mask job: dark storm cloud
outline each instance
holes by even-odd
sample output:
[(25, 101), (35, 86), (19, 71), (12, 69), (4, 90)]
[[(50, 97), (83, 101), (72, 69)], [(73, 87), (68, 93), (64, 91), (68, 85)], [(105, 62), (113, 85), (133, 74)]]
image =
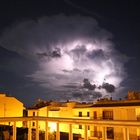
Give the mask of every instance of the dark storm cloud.
[(59, 48), (53, 51), (52, 52), (51, 56), (55, 58), (60, 57), (61, 57), (60, 49)]
[(82, 99), (82, 101), (87, 101), (85, 100), (92, 101), (94, 100), (102, 97), (102, 93), (93, 91), (92, 92), (90, 91), (83, 91), (82, 93), (80, 92), (74, 92), (72, 93), (73, 99), (79, 100), (77, 99)]
[(90, 90), (94, 90), (96, 87), (95, 83), (93, 86), (88, 79), (84, 79), (83, 82), (83, 88), (89, 89)]
[(95, 99), (101, 98), (103, 96), (101, 92), (95, 92), (92, 94), (92, 98)]
[(81, 93), (75, 92), (76, 93), (72, 93), (72, 95), (74, 98), (78, 98), (81, 97)]
[(37, 53), (35, 54), (40, 58), (45, 58), (43, 57), (52, 58), (57, 58), (61, 57), (61, 53), (60, 48), (55, 48), (55, 50), (54, 50), (50, 52), (51, 51), (47, 52)]
[(115, 86), (111, 84), (107, 83), (103, 83), (101, 87), (107, 91), (107, 92), (111, 93), (115, 91)]
[(97, 87), (100, 91), (100, 89), (105, 89), (107, 93), (111, 93), (115, 92), (115, 86), (111, 84), (104, 82), (103, 83), (103, 84), (98, 86), (94, 84), (91, 84), (89, 80), (90, 79), (86, 79), (86, 77), (83, 81), (83, 88), (90, 90), (95, 90)]
[(44, 53), (36, 53), (36, 55), (40, 58), (48, 57), (49, 55), (47, 53), (43, 52)]

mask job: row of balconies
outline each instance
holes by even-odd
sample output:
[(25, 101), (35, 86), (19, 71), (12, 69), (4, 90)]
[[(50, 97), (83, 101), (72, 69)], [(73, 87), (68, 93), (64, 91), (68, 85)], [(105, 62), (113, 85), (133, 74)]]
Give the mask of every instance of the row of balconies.
[[(80, 118), (88, 119), (103, 120), (113, 120), (113, 117), (109, 116), (110, 117), (88, 117), (85, 115), (84, 115), (81, 117)], [(79, 117), (80, 116), (75, 116), (73, 117), (79, 118)], [(140, 121), (140, 118), (139, 119)]]
[(97, 112), (95, 111), (94, 110), (93, 117), (91, 116), (89, 112), (86, 112), (88, 113), (83, 115), (82, 112), (78, 112), (80, 113), (76, 116), (74, 117), (79, 117), (82, 118), (80, 117), (85, 118), (96, 119), (100, 120), (104, 119), (102, 120), (113, 120), (113, 111), (103, 111), (101, 117), (99, 117), (97, 116)]
[[(109, 110), (105, 111), (102, 111), (102, 114), (98, 114), (98, 112), (96, 111), (93, 112), (93, 115), (91, 115), (91, 112), (87, 112), (86, 114), (81, 111), (80, 113), (79, 111), (79, 114), (72, 116), (75, 118), (89, 119), (102, 120), (114, 120), (115, 119), (116, 121), (116, 117), (113, 111)], [(135, 116), (134, 117), (135, 114), (132, 114), (132, 116), (133, 116), (131, 120), (136, 120), (140, 121), (140, 115)], [(32, 116), (38, 116), (38, 111), (37, 113), (33, 112), (32, 111)], [(122, 119), (120, 120), (126, 120), (127, 118), (126, 119), (127, 115), (126, 117), (124, 116), (126, 118), (121, 118), (118, 120)], [(59, 111), (57, 110), (52, 110), (55, 111)], [(24, 115), (24, 116), (28, 116), (26, 115), (28, 114)], [(63, 117), (65, 116), (61, 116), (59, 117)], [(117, 113), (116, 115), (118, 115)]]

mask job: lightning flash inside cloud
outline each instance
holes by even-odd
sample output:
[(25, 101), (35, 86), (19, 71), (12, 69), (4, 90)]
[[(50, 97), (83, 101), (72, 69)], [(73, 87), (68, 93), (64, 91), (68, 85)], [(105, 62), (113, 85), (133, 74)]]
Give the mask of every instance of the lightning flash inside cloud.
[(115, 92), (119, 88), (121, 83), (124, 79), (126, 75), (120, 53), (115, 49), (114, 45), (111, 40), (112, 34), (100, 27), (95, 19), (89, 17), (77, 16), (72, 16), (58, 15), (56, 16), (48, 17), (44, 17), (40, 18), (36, 21), (32, 20), (21, 22), (14, 24), (9, 28), (4, 31), (0, 38), (1, 45), (9, 50), (16, 52), (22, 56), (26, 57), (35, 61), (39, 64), (38, 70), (32, 72), (32, 74), (26, 76), (40, 85), (44, 87), (49, 91), (58, 96), (59, 93), (65, 95), (63, 98), (86, 99), (88, 100), (108, 94)]

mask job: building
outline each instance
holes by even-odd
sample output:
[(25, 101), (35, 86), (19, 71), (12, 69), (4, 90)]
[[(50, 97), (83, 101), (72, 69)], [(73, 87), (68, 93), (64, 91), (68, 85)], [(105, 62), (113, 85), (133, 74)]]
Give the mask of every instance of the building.
[[(13, 140), (16, 140), (18, 135), (18, 127), (29, 129), (26, 132), (26, 136), (25, 140), (54, 140), (54, 139), (58, 140), (62, 140), (60, 135), (66, 136), (65, 140), (140, 140), (140, 98), (132, 98), (132, 92), (128, 94), (128, 99), (124, 100), (121, 100), (103, 99), (98, 100), (96, 103), (82, 103), (71, 101), (61, 102), (47, 101), (43, 101), (39, 100), (38, 103), (27, 109), (27, 115), (23, 117), (21, 112), (24, 109), (23, 104), (13, 97), (7, 97), (3, 94), (0, 98), (6, 102), (2, 102), (3, 106), (1, 104), (1, 114), (0, 123), (7, 124), (11, 124), (13, 131)], [(11, 100), (8, 103), (4, 97)], [(131, 93), (131, 99), (129, 96)], [(9, 104), (11, 104), (11, 108), (10, 108)], [(10, 110), (12, 108), (12, 114)], [(139, 95), (136, 96), (139, 97)]]
[[(0, 93), (0, 117), (23, 117), (23, 111), (25, 108), (22, 102), (21, 102), (14, 97), (8, 96), (7, 97), (5, 93)], [(17, 126), (21, 127), (22, 125), (22, 123), (20, 122), (16, 124), (18, 125)], [(7, 125), (13, 125), (9, 122), (3, 124)]]
[[(52, 118), (64, 118), (78, 120), (84, 119), (96, 122), (93, 124), (87, 124), (87, 136), (89, 140), (103, 139), (103, 138), (105, 134), (106, 140), (124, 140), (122, 139), (131, 140), (139, 140), (140, 138), (140, 126), (133, 126), (132, 123), (135, 122), (139, 122), (140, 118), (140, 99), (134, 98), (128, 98), (127, 100), (119, 100), (105, 99), (101, 99), (95, 103), (87, 103), (69, 102), (71, 101), (65, 102), (51, 102), (46, 104), (48, 105), (42, 107), (38, 105), (38, 108), (37, 106), (28, 109), (28, 116), (36, 116), (40, 117), (42, 116)], [(72, 124), (72, 130), (73, 134), (79, 134), (81, 138), (85, 138), (85, 124), (79, 123), (80, 122)], [(69, 133), (69, 127), (67, 123), (60, 123), (59, 126), (59, 131), (62, 132)], [(57, 123), (55, 122), (49, 122), (48, 124), (48, 128), (50, 132), (56, 132), (57, 130)], [(40, 130), (45, 131), (45, 123), (43, 122), (39, 122), (38, 126), (39, 126)], [(36, 128), (36, 123), (32, 121), (32, 128)], [(123, 121), (124, 122), (128, 123), (127, 125), (123, 125)], [(104, 127), (105, 122), (109, 124)], [(130, 93), (129, 91), (128, 96), (129, 97)], [(41, 101), (40, 104), (44, 104)], [(131, 125), (129, 126), (129, 121)]]

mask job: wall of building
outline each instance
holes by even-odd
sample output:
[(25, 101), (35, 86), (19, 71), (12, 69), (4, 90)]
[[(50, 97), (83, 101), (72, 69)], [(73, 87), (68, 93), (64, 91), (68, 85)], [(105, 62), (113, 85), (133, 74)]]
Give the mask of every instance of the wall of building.
[[(44, 107), (37, 110), (32, 110), (32, 112), (34, 111), (38, 112), (39, 117), (40, 116), (65, 118), (84, 119), (88, 119), (105, 120), (103, 121), (110, 120), (137, 120), (137, 116), (140, 116), (140, 107), (136, 106), (112, 106), (104, 107), (106, 106), (96, 107), (90, 107), (86, 105), (85, 104), (85, 108), (83, 104), (80, 106), (78, 103), (78, 108), (75, 103), (62, 104), (60, 105), (57, 103)], [(88, 128), (88, 137), (90, 137), (92, 139), (96, 139), (102, 137), (103, 137), (103, 133), (104, 129), (102, 126), (98, 125), (89, 125)], [(113, 133), (112, 136), (109, 136), (108, 134), (108, 137), (113, 137), (112, 139), (115, 140), (120, 140), (120, 138), (123, 138), (124, 132), (123, 128), (119, 127), (115, 127), (113, 128), (108, 126), (106, 129), (106, 135), (107, 135), (107, 131), (109, 131), (109, 129), (113, 129)], [(85, 125), (78, 123), (80, 124), (74, 124), (72, 125), (72, 129), (73, 133), (78, 134), (79, 134), (83, 137), (84, 137), (85, 127)], [(132, 140), (137, 139), (138, 135), (140, 135), (140, 130), (137, 129), (137, 128), (133, 128), (129, 130), (129, 136), (131, 139)], [(69, 132), (69, 126), (68, 124), (60, 123), (59, 126), (60, 131), (63, 132)], [(50, 122), (48, 123), (49, 129), (49, 131), (52, 132), (56, 131), (56, 128), (57, 126), (55, 122)], [(45, 130), (45, 123), (41, 122), (39, 122), (39, 126), (40, 130)], [(29, 115), (31, 115), (32, 114), (29, 109)], [(105, 113), (107, 113), (110, 115), (105, 115)], [(108, 138), (108, 139), (112, 140), (110, 139), (112, 138)], [(79, 115), (80, 113), (80, 117)]]
[[(0, 94), (0, 117), (23, 117), (23, 113), (24, 107), (23, 103), (16, 99), (17, 98), (6, 96), (6, 94)], [(21, 122), (17, 122), (17, 126), (21, 127), (22, 125), (22, 123)], [(3, 123), (6, 125), (12, 125), (12, 123), (8, 124), (10, 123)]]
[(47, 117), (48, 115), (48, 107), (46, 106), (47, 107), (43, 107), (38, 110), (38, 116), (40, 116)]

